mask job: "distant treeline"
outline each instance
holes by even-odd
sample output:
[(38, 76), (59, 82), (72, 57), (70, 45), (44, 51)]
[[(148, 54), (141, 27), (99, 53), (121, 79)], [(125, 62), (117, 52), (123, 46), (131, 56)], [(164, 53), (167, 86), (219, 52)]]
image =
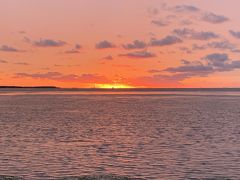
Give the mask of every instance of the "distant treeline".
[(46, 89), (52, 88), (50, 89), (54, 88), (55, 89), (59, 87), (51, 86), (31, 86), (33, 87), (29, 86), (0, 86), (0, 88), (48, 88)]

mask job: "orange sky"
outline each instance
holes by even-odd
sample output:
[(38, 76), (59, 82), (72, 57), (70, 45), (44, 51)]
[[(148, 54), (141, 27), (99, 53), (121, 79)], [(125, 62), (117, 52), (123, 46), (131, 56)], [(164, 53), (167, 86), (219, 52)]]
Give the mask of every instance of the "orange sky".
[(119, 1), (111, 0), (50, 0), (20, 0), (0, 1), (0, 85), (18, 85), (27, 86), (50, 85), (62, 87), (184, 87), (240, 87), (240, 15), (239, 8), (240, 2), (236, 0), (204, 0), (200, 1), (184, 0), (123, 0)]

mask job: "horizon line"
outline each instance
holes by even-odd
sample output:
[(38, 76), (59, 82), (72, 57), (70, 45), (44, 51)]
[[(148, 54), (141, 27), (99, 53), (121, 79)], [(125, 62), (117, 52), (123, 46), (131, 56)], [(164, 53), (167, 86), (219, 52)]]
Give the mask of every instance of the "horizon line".
[(53, 86), (0, 86), (0, 89), (32, 89), (53, 90), (69, 90), (88, 91), (167, 91), (178, 91), (197, 90), (219, 90), (217, 91), (226, 90), (235, 90), (240, 91), (240, 87), (142, 87), (124, 88), (101, 88), (91, 87), (87, 88), (75, 87), (69, 87), (69, 88)]

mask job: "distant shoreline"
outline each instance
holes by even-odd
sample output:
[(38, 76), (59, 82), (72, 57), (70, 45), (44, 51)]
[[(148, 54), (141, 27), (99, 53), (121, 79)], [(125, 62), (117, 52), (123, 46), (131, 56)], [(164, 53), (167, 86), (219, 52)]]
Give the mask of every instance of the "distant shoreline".
[(41, 89), (39, 88), (46, 89), (61, 89), (59, 87), (53, 86), (0, 86), (0, 89), (6, 89), (4, 88), (13, 89), (19, 88), (23, 89), (21, 88), (32, 89), (36, 89), (34, 88)]
[(210, 91), (240, 91), (240, 88), (64, 88), (53, 86), (0, 86), (0, 90), (19, 90), (17, 89), (24, 90), (33, 90), (35, 89), (43, 91), (49, 91), (47, 90), (56, 91), (116, 91), (123, 92), (134, 91), (145, 92), (168, 91)]

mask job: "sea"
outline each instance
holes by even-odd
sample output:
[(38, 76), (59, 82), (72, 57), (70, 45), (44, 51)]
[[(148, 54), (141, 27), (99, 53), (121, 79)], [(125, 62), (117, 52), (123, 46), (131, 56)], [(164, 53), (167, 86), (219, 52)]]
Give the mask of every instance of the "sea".
[(8, 175), (21, 177), (27, 180), (59, 179), (64, 177), (105, 174), (110, 174), (150, 180), (169, 180), (194, 179), (223, 180), (227, 179), (240, 180), (240, 89), (188, 89), (176, 90), (172, 89), (136, 90), (115, 90), (103, 91), (99, 90), (35, 89), (0, 89), (0, 175)]

